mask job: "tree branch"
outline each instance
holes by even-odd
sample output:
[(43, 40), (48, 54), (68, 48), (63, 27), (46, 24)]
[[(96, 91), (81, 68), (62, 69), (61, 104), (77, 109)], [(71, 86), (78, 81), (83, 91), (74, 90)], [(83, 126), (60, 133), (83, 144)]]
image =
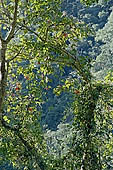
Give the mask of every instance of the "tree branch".
[[(85, 81), (85, 82), (89, 83), (89, 77), (87, 77), (87, 76), (84, 72), (83, 68), (81, 64), (77, 58), (78, 57), (74, 56), (69, 52), (65, 49), (61, 48), (57, 46), (56, 46), (50, 42), (49, 42), (51, 47), (55, 49), (60, 51), (61, 52), (65, 54), (70, 58), (74, 60), (74, 63), (72, 64), (78, 71), (82, 77)], [(15, 0), (15, 10), (12, 28), (11, 33), (10, 31), (9, 35), (6, 40), (7, 41), (9, 42), (12, 37), (14, 33), (16, 23), (17, 13), (18, 0)], [(39, 34), (31, 29), (25, 25), (23, 24), (17, 23), (17, 24), (26, 29), (30, 32), (37, 36), (43, 43), (45, 43), (45, 39), (43, 39), (43, 38), (39, 36)], [(48, 28), (46, 34), (46, 38), (47, 40), (47, 36)], [(15, 56), (14, 58), (16, 58)]]
[(2, 40), (2, 35), (0, 31), (0, 39), (2, 42), (3, 38)]
[(23, 24), (17, 23), (17, 24), (26, 29), (30, 32), (37, 36), (43, 43), (44, 41), (44, 39), (43, 38), (39, 36), (39, 34), (31, 29), (25, 25)]
[(12, 61), (20, 54), (23, 49), (23, 46), (18, 53), (10, 59), (6, 60), (7, 64), (8, 63)]
[[(3, 126), (4, 127), (9, 130), (10, 130), (16, 134), (17, 137), (18, 135), (18, 137), (22, 143), (25, 147), (27, 152), (29, 152), (29, 154), (32, 158), (32, 155), (34, 155), (37, 161), (40, 162), (41, 157), (38, 155), (36, 155), (38, 154), (33, 152), (37, 152), (32, 150), (36, 149), (29, 145), (29, 144), (22, 136), (22, 134), (21, 136), (19, 129), (20, 131), (21, 126), (17, 125), (19, 126), (13, 127), (12, 127), (8, 124), (6, 122), (3, 118), (3, 116), (1, 122)], [(37, 163), (38, 168), (37, 166), (37, 170), (41, 170), (38, 164)]]
[[(81, 64), (80, 63), (76, 56), (74, 56), (69, 52), (65, 49), (61, 48), (57, 46), (56, 46), (50, 42), (49, 41), (49, 45), (56, 50), (58, 50), (63, 53), (65, 54), (74, 60), (74, 64), (73, 65), (78, 71), (85, 81), (85, 82), (89, 83), (89, 79), (88, 78), (85, 74)], [(40, 37), (39, 34), (34, 31), (23, 24), (18, 24), (25, 28), (30, 32), (37, 36), (41, 41), (45, 43), (45, 40)]]
[(18, 4), (19, 0), (15, 0), (14, 14), (13, 18), (12, 27), (10, 32), (7, 38), (6, 39), (7, 44), (12, 38), (14, 34), (15, 29), (17, 22), (16, 24), (17, 20), (17, 16)]
[(84, 71), (82, 66), (76, 56), (74, 56), (68, 51), (67, 50), (54, 45), (55, 44), (51, 44), (50, 42), (50, 46), (55, 49), (60, 51), (61, 52), (65, 54), (70, 58), (73, 59), (74, 63), (71, 63), (78, 71), (84, 80), (88, 83), (89, 83), (89, 80)]

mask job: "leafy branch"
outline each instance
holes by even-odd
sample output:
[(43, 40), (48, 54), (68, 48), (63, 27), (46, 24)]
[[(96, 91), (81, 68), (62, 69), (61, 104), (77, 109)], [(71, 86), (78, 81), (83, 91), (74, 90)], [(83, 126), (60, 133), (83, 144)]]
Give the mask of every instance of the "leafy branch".
[(13, 21), (11, 25), (12, 25), (12, 26), (11, 30), (7, 38), (6, 39), (6, 43), (8, 43), (12, 38), (14, 34), (17, 21), (17, 16), (18, 4), (19, 0), (15, 0), (14, 12)]

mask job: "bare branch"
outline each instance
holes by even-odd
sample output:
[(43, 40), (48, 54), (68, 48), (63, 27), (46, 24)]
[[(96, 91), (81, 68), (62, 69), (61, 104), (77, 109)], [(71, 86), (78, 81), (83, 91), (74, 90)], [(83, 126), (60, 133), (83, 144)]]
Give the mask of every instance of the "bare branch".
[(17, 16), (18, 4), (19, 0), (15, 0), (14, 14), (12, 25), (12, 27), (10, 32), (7, 38), (6, 39), (7, 44), (12, 38), (14, 34), (15, 29), (17, 20)]

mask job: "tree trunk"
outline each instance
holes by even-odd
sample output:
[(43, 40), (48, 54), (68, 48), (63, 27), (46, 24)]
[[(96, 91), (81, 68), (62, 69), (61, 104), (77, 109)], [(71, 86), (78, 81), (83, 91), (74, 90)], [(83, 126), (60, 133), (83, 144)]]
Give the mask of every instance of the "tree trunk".
[(6, 90), (7, 76), (7, 72), (5, 66), (6, 68), (5, 64), (6, 66), (6, 62), (5, 59), (6, 61), (5, 55), (7, 47), (7, 43), (3, 40), (1, 42), (0, 58), (0, 78), (1, 76), (0, 85), (0, 125), (1, 123), (1, 122), (3, 114), (3, 107), (5, 95)]
[[(84, 151), (82, 159), (81, 170), (100, 170), (99, 160), (98, 149), (94, 140), (94, 135), (96, 131), (96, 124), (94, 116), (95, 112), (96, 103), (98, 99), (99, 96), (100, 90), (90, 85), (86, 85), (86, 87), (83, 92), (79, 98), (80, 104), (79, 103), (80, 112), (78, 113), (79, 115), (80, 120), (81, 124), (80, 128), (81, 128), (84, 134), (83, 133), (84, 143)], [(97, 94), (98, 94), (97, 97), (96, 94)], [(95, 95), (96, 97), (95, 99)]]

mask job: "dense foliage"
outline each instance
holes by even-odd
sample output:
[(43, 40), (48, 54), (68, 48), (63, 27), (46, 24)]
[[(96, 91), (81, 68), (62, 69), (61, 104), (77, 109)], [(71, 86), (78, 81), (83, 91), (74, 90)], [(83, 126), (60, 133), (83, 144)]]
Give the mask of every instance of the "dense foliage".
[[(112, 154), (112, 146), (113, 142), (112, 135), (113, 102), (112, 98), (113, 87), (112, 72), (110, 72), (104, 81), (97, 81), (95, 77), (92, 76), (90, 68), (90, 63), (87, 56), (86, 57), (78, 55), (77, 51), (80, 46), (80, 42), (93, 34), (91, 29), (83, 22), (75, 18), (68, 16), (65, 11), (61, 12), (61, 8), (62, 6), (60, 0), (38, 1), (28, 1), (14, 0), (4, 1), (0, 0), (0, 12), (1, 16), (0, 20), (1, 24), (1, 31), (0, 35), (1, 47), (0, 64), (1, 62), (0, 97), (0, 163), (2, 164), (7, 162), (20, 169), (31, 169), (44, 170), (65, 169), (96, 170), (106, 169), (111, 166)], [(59, 124), (59, 130), (54, 132), (48, 131), (47, 127), (44, 127), (44, 132), (41, 126), (41, 122), (46, 118), (41, 117), (41, 113), (44, 112), (43, 116), (47, 116), (47, 121), (49, 120), (49, 114), (46, 112), (53, 110), (55, 111), (50, 114), (55, 114), (51, 119), (57, 119), (55, 112), (62, 113), (61, 117), (66, 113), (65, 119), (70, 123), (68, 124)], [(63, 104), (62, 108), (55, 107), (55, 98), (59, 105)], [(95, 1), (82, 1), (86, 4), (89, 5)], [(59, 122), (52, 128), (55, 129)], [(71, 74), (66, 75), (66, 71)], [(55, 75), (58, 82), (55, 81)], [(43, 124), (47, 123), (45, 120)], [(51, 95), (54, 97), (49, 97)]]

